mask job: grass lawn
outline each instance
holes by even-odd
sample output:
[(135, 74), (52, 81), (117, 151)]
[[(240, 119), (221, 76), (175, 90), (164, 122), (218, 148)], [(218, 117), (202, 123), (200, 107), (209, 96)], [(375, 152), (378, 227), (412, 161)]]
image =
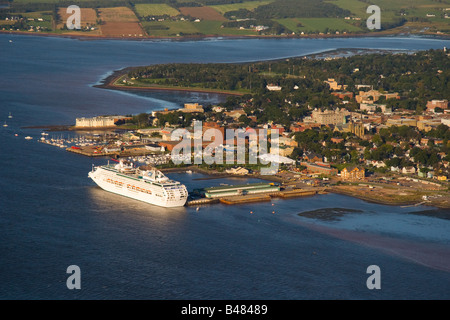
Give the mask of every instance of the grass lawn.
[(166, 4), (136, 4), (135, 7), (137, 14), (142, 17), (151, 16), (164, 16), (162, 15), (176, 16), (180, 14), (180, 12), (174, 8)]

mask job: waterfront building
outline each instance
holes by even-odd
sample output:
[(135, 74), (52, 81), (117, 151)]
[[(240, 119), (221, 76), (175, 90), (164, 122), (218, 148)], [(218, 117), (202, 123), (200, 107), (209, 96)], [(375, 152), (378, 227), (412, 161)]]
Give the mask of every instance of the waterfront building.
[(203, 113), (204, 111), (203, 106), (198, 104), (199, 103), (185, 103), (183, 109), (180, 109), (178, 110), (186, 113), (195, 112)]
[(239, 175), (245, 175), (249, 174), (249, 170), (245, 168), (241, 167), (236, 167), (238, 168), (231, 168), (226, 170), (226, 173), (230, 174)]
[(356, 167), (351, 167), (345, 168), (342, 170), (341, 171), (341, 176), (342, 180), (347, 180), (352, 181), (357, 180), (361, 180), (365, 178), (365, 170), (364, 168), (360, 168), (355, 166)]
[(234, 196), (250, 194), (255, 194), (276, 192), (280, 192), (280, 186), (273, 183), (256, 183), (252, 184), (237, 185), (229, 186), (225, 186), (206, 188), (203, 191), (206, 198), (218, 198), (228, 196)]
[(86, 118), (84, 117), (80, 118), (76, 118), (76, 122), (75, 126), (79, 128), (90, 127), (113, 127), (121, 121), (123, 121), (131, 119), (131, 117), (119, 116), (96, 116), (98, 117)]

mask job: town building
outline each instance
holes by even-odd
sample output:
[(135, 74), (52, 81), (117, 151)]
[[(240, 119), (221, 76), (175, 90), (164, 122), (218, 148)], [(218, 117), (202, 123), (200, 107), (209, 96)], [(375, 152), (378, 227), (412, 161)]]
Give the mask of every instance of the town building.
[(249, 174), (249, 170), (245, 168), (241, 167), (236, 167), (238, 168), (231, 168), (226, 170), (226, 173), (230, 174), (239, 175), (245, 175)]
[(323, 81), (327, 84), (328, 84), (331, 90), (346, 90), (347, 86), (348, 85), (342, 85), (338, 84), (336, 80), (333, 78), (328, 78), (330, 79)]
[(316, 109), (314, 109), (311, 115), (312, 120), (316, 123), (324, 125), (330, 125), (330, 124), (334, 125), (339, 124), (346, 123), (346, 116), (350, 115), (350, 112), (345, 109), (340, 109), (338, 108), (334, 110), (327, 110), (323, 111)]
[(427, 107), (427, 111), (432, 112), (436, 111), (435, 110), (435, 108), (439, 108), (443, 110), (446, 110), (448, 107), (448, 100), (444, 99), (442, 100), (434, 100), (428, 101), (426, 107)]
[(266, 85), (267, 90), (272, 91), (281, 91), (282, 87), (281, 87), (277, 85), (270, 84)]
[(402, 169), (402, 173), (405, 174), (415, 174), (416, 172), (416, 171), (415, 167), (411, 166), (407, 166), (409, 167), (403, 167)]
[(355, 166), (356, 167), (351, 167), (345, 168), (342, 170), (341, 171), (341, 176), (342, 180), (352, 181), (357, 180), (361, 180), (365, 178), (365, 169), (363, 168), (359, 168)]
[(301, 162), (301, 165), (306, 167), (307, 172), (311, 174), (316, 174), (333, 175), (337, 175), (338, 171), (336, 168), (332, 168), (330, 164), (329, 163), (317, 162), (313, 163), (307, 162)]
[(383, 95), (386, 99), (391, 99), (395, 98), (396, 99), (400, 99), (400, 96), (396, 93), (382, 93), (377, 90), (371, 90), (367, 91), (360, 91), (358, 95), (355, 96), (356, 101), (359, 103), (372, 103), (378, 101)]
[(75, 127), (79, 128), (92, 127), (113, 127), (117, 125), (118, 123), (123, 122), (127, 120), (133, 119), (131, 117), (119, 116), (96, 116), (98, 117), (86, 118), (84, 117), (80, 118), (76, 118), (76, 122)]

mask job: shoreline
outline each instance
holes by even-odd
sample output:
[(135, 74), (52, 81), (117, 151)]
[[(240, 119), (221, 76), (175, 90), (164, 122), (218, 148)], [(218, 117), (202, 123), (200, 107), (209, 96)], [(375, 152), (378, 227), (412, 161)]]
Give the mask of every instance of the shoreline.
[[(432, 207), (440, 209), (450, 209), (450, 202), (445, 203), (437, 201), (429, 201), (425, 202), (421, 200), (391, 200), (378, 197), (380, 196), (375, 194), (372, 196), (362, 195), (361, 193), (350, 191), (341, 190), (338, 186), (330, 186), (328, 187), (312, 187), (311, 190), (316, 191), (316, 194), (321, 194), (320, 191), (324, 191), (324, 193), (332, 193), (352, 197), (371, 203), (390, 206), (406, 206), (415, 207), (419, 203), (423, 206)], [(258, 174), (254, 175), (231, 175), (216, 171), (212, 171), (194, 166), (189, 166), (185, 167), (179, 167), (160, 169), (162, 172), (169, 173), (182, 173), (188, 170), (210, 176), (208, 179), (219, 179), (225, 176), (229, 177), (246, 179), (250, 178), (254, 178), (271, 182), (277, 182), (283, 185), (283, 180), (275, 176), (261, 175)]]
[[(112, 71), (110, 75), (100, 80), (98, 84), (93, 85), (92, 87), (104, 89), (124, 91), (170, 91), (193, 92), (225, 95), (236, 96), (241, 96), (247, 94), (237, 92), (223, 91), (215, 89), (199, 88), (160, 86), (129, 86), (117, 85), (116, 82), (130, 71), (134, 69), (142, 67), (143, 66), (135, 66), (133, 67), (126, 67), (122, 69)], [(350, 52), (356, 55), (362, 52), (361, 54), (368, 54), (372, 53), (376, 54), (395, 53), (406, 51), (403, 49), (381, 49), (359, 48), (340, 48), (338, 49), (331, 49), (319, 52), (291, 57), (293, 59), (308, 58), (317, 59), (321, 56), (336, 56)], [(274, 62), (285, 60), (285, 58), (274, 58), (276, 59), (259, 60), (255, 60), (259, 62), (272, 61)]]
[(203, 41), (211, 39), (222, 40), (238, 40), (261, 39), (324, 39), (347, 38), (376, 37), (415, 37), (432, 38), (444, 40), (450, 40), (450, 35), (442, 34), (410, 33), (386, 31), (362, 33), (340, 34), (327, 34), (287, 35), (213, 35), (191, 35), (176, 37), (163, 37), (153, 36), (131, 37), (120, 37), (96, 35), (66, 34), (62, 34), (46, 32), (34, 32), (22, 31), (0, 30), (0, 34), (21, 35), (31, 36), (50, 37), (65, 38), (83, 41), (96, 40), (113, 40), (136, 41)]

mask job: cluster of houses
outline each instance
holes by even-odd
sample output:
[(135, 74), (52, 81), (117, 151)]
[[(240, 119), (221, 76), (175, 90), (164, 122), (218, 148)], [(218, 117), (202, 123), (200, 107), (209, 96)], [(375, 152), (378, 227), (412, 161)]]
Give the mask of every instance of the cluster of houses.
[[(368, 85), (359, 85), (357, 94), (346, 91), (347, 85), (338, 83), (334, 78), (325, 80), (335, 96), (342, 100), (343, 105), (354, 98), (359, 106), (359, 110), (352, 112), (343, 107), (332, 110), (311, 109), (310, 115), (303, 117), (301, 121), (291, 123), (289, 127), (271, 122), (255, 127), (245, 127), (239, 128), (244, 136), (254, 129), (266, 129), (269, 136), (272, 129), (279, 132), (279, 147), (277, 154), (281, 157), (289, 158), (298, 146), (297, 142), (293, 137), (294, 133), (325, 126), (330, 128), (334, 131), (351, 133), (364, 140), (371, 141), (373, 135), (390, 126), (409, 126), (426, 133), (442, 124), (450, 126), (450, 112), (448, 100), (430, 100), (426, 105), (426, 110), (419, 116), (412, 110), (399, 110), (393, 111), (379, 100), (400, 99), (398, 92), (381, 92)], [(363, 160), (364, 147), (352, 145), (354, 142), (347, 141), (343, 138), (335, 137), (331, 139), (331, 144), (341, 144), (355, 147), (361, 156), (360, 166), (343, 168), (340, 172), (326, 159), (305, 150), (301, 159), (297, 159), (297, 165), (303, 166), (308, 173), (338, 176), (343, 180), (360, 180), (365, 178), (364, 166), (383, 168), (387, 165), (382, 161)], [(186, 103), (182, 109), (154, 111), (149, 118), (154, 127), (147, 129), (139, 129), (133, 139), (147, 138), (155, 142), (165, 150), (171, 151), (180, 141), (172, 141), (172, 133), (176, 128), (172, 127), (167, 123), (159, 123), (158, 115), (175, 112), (204, 114), (205, 110), (202, 105), (195, 103)], [(247, 115), (242, 105), (233, 110), (227, 110), (220, 106), (213, 106), (212, 110), (216, 113), (222, 113), (233, 120), (228, 123), (216, 121), (213, 116), (202, 123), (202, 133), (211, 128), (219, 130), (222, 134), (221, 146), (226, 150), (235, 150), (237, 139), (227, 140), (225, 129), (231, 125), (235, 128), (242, 122), (238, 121), (243, 115), (256, 122), (257, 118), (253, 115)], [(77, 127), (84, 128), (88, 127), (115, 126), (128, 118), (115, 116), (109, 117), (81, 118), (77, 119)], [(392, 167), (389, 171), (398, 173), (442, 180), (447, 180), (445, 175), (436, 175), (430, 170), (425, 173), (419, 170), (419, 166), (412, 167)], [(411, 141), (421, 148), (426, 148), (432, 140), (435, 145), (443, 144), (442, 139), (424, 137), (419, 141)], [(244, 167), (228, 169), (229, 173), (246, 175), (249, 171)], [(191, 127), (186, 128), (192, 140), (195, 140), (194, 119)], [(283, 88), (270, 83), (266, 88), (271, 91), (279, 91)], [(212, 141), (206, 141), (201, 143), (204, 149)], [(247, 138), (246, 143), (250, 147), (251, 140)], [(322, 142), (324, 147), (329, 147), (326, 142)], [(446, 157), (445, 153), (440, 155), (441, 159)], [(448, 163), (443, 162), (448, 168)]]

